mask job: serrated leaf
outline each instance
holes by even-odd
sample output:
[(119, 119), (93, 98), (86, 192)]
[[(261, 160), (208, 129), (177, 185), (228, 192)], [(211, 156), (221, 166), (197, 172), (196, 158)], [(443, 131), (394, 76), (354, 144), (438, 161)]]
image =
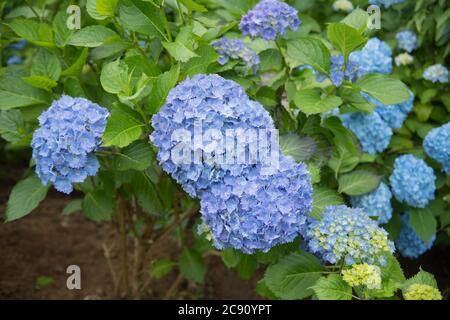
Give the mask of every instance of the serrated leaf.
[(131, 184), (133, 191), (137, 198), (139, 206), (141, 207), (143, 211), (149, 214), (159, 214), (163, 212), (163, 205), (159, 195), (158, 190), (146, 172), (138, 171), (134, 171), (128, 175), (132, 176)]
[(430, 273), (420, 269), (420, 271), (415, 275), (411, 278), (405, 281), (404, 285), (402, 286), (402, 290), (406, 290), (413, 284), (423, 284), (428, 285), (434, 288), (438, 289), (437, 283), (434, 276)]
[(44, 76), (52, 80), (57, 81), (61, 74), (61, 66), (60, 62), (58, 58), (55, 54), (48, 51), (46, 49), (40, 48), (37, 52), (32, 61), (31, 68), (31, 76)]
[(160, 75), (157, 79), (154, 85), (148, 101), (148, 111), (152, 114), (157, 113), (165, 101), (169, 92), (177, 83), (180, 71), (180, 67), (178, 66), (173, 66), (170, 70)]
[(335, 96), (330, 96), (322, 97), (321, 89), (306, 89), (298, 91), (297, 92), (294, 99), (295, 105), (303, 112), (307, 115), (316, 114), (332, 110), (341, 105), (342, 101), (339, 97)]
[(361, 32), (365, 30), (367, 26), (367, 21), (369, 18), (368, 12), (359, 8), (356, 8), (348, 15), (344, 18), (341, 22), (346, 24), (351, 27)]
[(339, 193), (345, 193), (352, 196), (362, 195), (370, 192), (376, 189), (381, 181), (381, 177), (374, 174), (370, 172), (361, 170), (356, 170), (356, 171), (349, 173), (343, 175), (339, 177), (339, 190), (338, 188)]
[(44, 199), (48, 191), (50, 184), (44, 186), (41, 182), (37, 175), (33, 174), (25, 179), (20, 181), (15, 185), (10, 194), (8, 201), (6, 205), (6, 223), (24, 217), (37, 207), (40, 202)]
[(295, 133), (288, 133), (290, 134), (280, 135), (280, 147), (284, 155), (288, 155), (294, 158), (298, 162), (309, 160), (313, 156), (316, 151), (317, 147), (316, 146), (316, 142), (311, 138), (307, 136), (301, 136)]
[(119, 59), (108, 63), (103, 66), (100, 77), (100, 81), (103, 87), (107, 92), (115, 94), (122, 93), (131, 93), (131, 87), (129, 74), (127, 65), (121, 60)]
[(203, 13), (208, 11), (206, 7), (198, 3), (193, 0), (181, 0), (179, 1), (187, 7), (185, 8), (187, 8), (192, 11), (195, 11)]
[(352, 300), (352, 288), (344, 281), (340, 275), (332, 274), (327, 277), (321, 277), (312, 288), (315, 294), (319, 300)]
[(88, 26), (78, 31), (71, 36), (68, 41), (68, 44), (75, 46), (86, 47), (99, 47), (110, 39), (118, 36), (116, 32), (104, 26), (98, 25), (91, 25), (93, 26)]
[(350, 52), (351, 52), (361, 47), (366, 43), (367, 39), (360, 34), (356, 29), (344, 23), (330, 23), (327, 28), (327, 36), (331, 43), (335, 45), (343, 54), (346, 62)]
[(327, 74), (329, 73), (330, 59), (330, 53), (328, 49), (321, 40), (314, 38), (308, 37), (287, 41), (287, 49), (286, 54), (291, 60), (296, 61), (296, 65), (291, 67), (295, 67), (301, 64), (305, 64), (310, 65), (316, 70), (322, 73)]
[(295, 252), (281, 258), (278, 263), (269, 266), (265, 273), (264, 280), (271, 291), (278, 297), (282, 299), (302, 299), (310, 296), (313, 292), (311, 288), (320, 277), (324, 270), (318, 259), (312, 255), (301, 250), (300, 252)]
[(89, 55), (89, 49), (87, 48), (83, 48), (80, 54), (72, 65), (71, 65), (66, 69), (62, 71), (62, 75), (67, 76), (77, 76), (81, 73), (84, 66), (87, 58)]
[(118, 0), (87, 0), (86, 8), (89, 15), (93, 18), (97, 20), (103, 20), (109, 17), (114, 17), (114, 15), (117, 5)]
[(124, 147), (128, 145), (139, 138), (145, 126), (145, 124), (140, 116), (137, 112), (122, 104), (119, 104), (114, 107), (108, 120), (103, 137), (103, 146), (113, 146)]
[[(359, 79), (354, 83), (354, 87), (355, 87), (368, 94), (377, 100), (386, 105), (397, 104), (402, 103), (410, 98), (409, 91), (407, 87), (404, 83), (397, 79), (387, 75), (379, 74), (368, 74)], [(389, 94), (385, 93), (389, 92)]]
[(151, 265), (149, 271), (150, 278), (151, 277), (157, 279), (163, 278), (165, 276), (177, 265), (174, 261), (167, 259), (159, 259), (161, 260), (154, 261)]
[(314, 188), (313, 195), (313, 207), (311, 212), (309, 215), (317, 220), (321, 220), (323, 211), (327, 206), (344, 204), (343, 198), (335, 190), (325, 187), (321, 187), (319, 186)]
[(77, 200), (73, 200), (67, 204), (64, 208), (62, 212), (63, 215), (69, 215), (76, 212), (81, 211), (82, 211), (82, 205), (83, 199), (75, 199)]
[(120, 171), (124, 171), (132, 169), (140, 171), (148, 168), (154, 158), (153, 152), (149, 144), (141, 140), (134, 142), (121, 150), (120, 152), (115, 155), (113, 163), (115, 169)]
[(54, 36), (54, 40), (57, 46), (59, 47), (63, 47), (67, 45), (68, 40), (75, 32), (75, 30), (72, 30), (67, 27), (67, 22), (69, 18), (69, 16), (65, 10), (60, 10), (56, 15), (53, 21), (53, 29), (55, 33)]
[(22, 77), (22, 80), (26, 82), (28, 84), (36, 88), (43, 89), (49, 92), (51, 92), (52, 88), (53, 88), (57, 86), (57, 82), (56, 81), (45, 76), (33, 75), (34, 76)]
[(6, 74), (0, 76), (0, 109), (6, 110), (14, 108), (23, 107), (39, 104), (48, 104), (50, 101), (50, 96), (47, 92), (29, 85), (21, 79), (14, 76), (9, 76)]
[(82, 205), (82, 209), (85, 216), (95, 221), (111, 221), (114, 210), (114, 199), (112, 194), (108, 193), (104, 190), (95, 190), (91, 192), (88, 192), (83, 200)]
[(198, 57), (198, 55), (187, 47), (182, 43), (180, 41), (177, 41), (173, 42), (164, 42), (162, 43), (164, 47), (175, 60), (182, 62), (186, 62), (190, 60), (191, 58)]
[(47, 24), (42, 22), (38, 22), (30, 19), (17, 18), (7, 24), (17, 35), (27, 40), (36, 45), (44, 47), (54, 47), (53, 36), (53, 32), (51, 27)]
[(437, 229), (437, 222), (432, 210), (428, 207), (422, 209), (416, 208), (411, 208), (409, 216), (411, 226), (420, 238), (427, 244), (436, 233)]
[(205, 268), (201, 255), (196, 251), (185, 248), (180, 255), (179, 262), (179, 268), (182, 275), (187, 279), (195, 282), (202, 283), (204, 282)]

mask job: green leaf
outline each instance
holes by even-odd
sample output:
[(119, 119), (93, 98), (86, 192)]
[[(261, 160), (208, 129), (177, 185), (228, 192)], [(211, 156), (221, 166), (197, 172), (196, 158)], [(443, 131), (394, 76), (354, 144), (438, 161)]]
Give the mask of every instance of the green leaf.
[(381, 181), (381, 177), (374, 174), (370, 172), (361, 170), (356, 170), (356, 171), (340, 176), (338, 183), (339, 183), (339, 193), (345, 193), (352, 196), (362, 195), (370, 192), (376, 189)]
[(251, 278), (256, 270), (258, 265), (256, 257), (253, 255), (242, 254), (239, 262), (236, 267), (236, 269), (240, 278), (244, 280), (247, 280)]
[(295, 252), (281, 258), (278, 263), (269, 266), (265, 273), (264, 280), (271, 291), (278, 297), (282, 299), (302, 299), (308, 297), (313, 293), (311, 288), (318, 280), (324, 270), (318, 259), (312, 255), (301, 250), (300, 252)]
[(103, 146), (113, 146), (124, 147), (128, 145), (139, 138), (145, 125), (139, 113), (122, 104), (118, 104), (113, 109), (107, 123), (103, 137)]
[(137, 198), (138, 203), (142, 210), (149, 214), (159, 214), (163, 212), (163, 205), (159, 196), (158, 191), (154, 184), (146, 172), (138, 171), (134, 171), (130, 174), (132, 178), (131, 184), (133, 191)]
[(52, 28), (47, 24), (42, 22), (38, 22), (30, 19), (18, 18), (7, 24), (17, 35), (29, 41), (34, 44), (44, 47), (54, 47), (53, 36)]
[(128, 66), (121, 60), (119, 59), (106, 64), (105, 64), (101, 72), (100, 79), (102, 86), (107, 92), (115, 94), (122, 93), (131, 93), (131, 81), (128, 70)]
[(315, 154), (316, 150), (316, 142), (311, 138), (307, 136), (301, 136), (295, 133), (288, 133), (290, 134), (280, 135), (280, 147), (284, 155), (288, 155), (293, 157), (297, 162), (300, 162), (308, 160)]
[(325, 187), (318, 186), (314, 188), (313, 193), (313, 207), (311, 212), (309, 215), (317, 220), (321, 220), (323, 211), (327, 206), (344, 204), (344, 200), (335, 190)]
[(48, 276), (38, 276), (35, 283), (35, 288), (38, 289), (42, 289), (51, 285), (54, 283), (54, 279), (52, 277)]
[(119, 19), (124, 28), (151, 36), (161, 37), (168, 42), (168, 40), (164, 30), (164, 12), (151, 3), (137, 0), (121, 0), (119, 7)]
[(139, 139), (121, 150), (120, 152), (115, 155), (113, 165), (114, 163), (114, 168), (120, 171), (124, 171), (132, 169), (140, 171), (148, 168), (151, 164), (152, 160), (154, 160), (154, 156), (150, 144), (145, 142)]
[(208, 11), (206, 7), (192, 0), (180, 0), (181, 3), (186, 6), (189, 10), (193, 11), (202, 12), (200, 13), (206, 12)]
[(158, 77), (153, 87), (153, 89), (150, 95), (148, 103), (148, 111), (152, 114), (156, 114), (164, 103), (170, 90), (174, 87), (178, 80), (180, 69), (179, 65), (176, 66), (174, 66), (168, 71), (159, 76)]
[(85, 64), (86, 60), (89, 55), (89, 49), (87, 48), (83, 48), (80, 54), (77, 58), (74, 63), (62, 72), (62, 75), (67, 76), (76, 76), (80, 75)]
[(342, 53), (344, 56), (346, 62), (351, 51), (353, 51), (361, 47), (366, 43), (367, 39), (360, 34), (356, 29), (344, 23), (332, 23), (328, 25), (327, 32), (327, 36), (331, 43), (337, 47)]
[(404, 291), (408, 289), (412, 284), (423, 284), (428, 285), (436, 289), (438, 289), (437, 283), (434, 276), (432, 274), (420, 269), (420, 270), (416, 275), (409, 279), (405, 281), (404, 285), (402, 287), (402, 291)]
[(76, 212), (80, 212), (82, 211), (82, 207), (83, 199), (75, 199), (77, 200), (73, 200), (67, 204), (64, 208), (62, 212), (63, 215), (69, 215)]
[(226, 267), (230, 268), (235, 267), (238, 265), (241, 259), (242, 254), (236, 250), (232, 248), (227, 248), (229, 249), (222, 250), (221, 253), (222, 260)]
[(67, 22), (69, 18), (69, 15), (65, 12), (67, 11), (63, 10), (57, 13), (53, 21), (53, 29), (55, 33), (54, 38), (55, 43), (59, 47), (63, 47), (67, 45), (69, 39), (75, 32), (75, 30), (72, 30), (67, 27)]
[(216, 52), (210, 45), (206, 44), (200, 44), (198, 49), (196, 51), (197, 57), (193, 57), (186, 63), (182, 64), (182, 74), (185, 76), (192, 76), (196, 74), (202, 73), (206, 73), (209, 67), (212, 63), (216, 62), (219, 56)]
[(369, 101), (361, 95), (360, 91), (356, 90), (346, 89), (348, 88), (341, 87), (339, 90), (339, 95), (342, 99), (344, 104), (345, 106), (345, 104), (355, 109), (351, 111), (360, 111), (370, 113), (376, 108), (376, 105)]
[(93, 192), (88, 192), (83, 200), (82, 205), (82, 209), (85, 216), (95, 221), (111, 221), (114, 210), (114, 199), (112, 194), (107, 192), (104, 190), (94, 190)]
[(51, 89), (57, 86), (57, 82), (56, 81), (45, 76), (33, 75), (35, 76), (22, 77), (22, 80), (26, 82), (28, 84), (36, 88), (43, 89), (51, 93)]
[(366, 292), (369, 298), (388, 298), (392, 297), (395, 293), (401, 286), (405, 280), (403, 272), (399, 263), (395, 257), (390, 254), (386, 254), (386, 265), (380, 267), (381, 273), (381, 289), (367, 289)]
[(296, 65), (290, 67), (295, 67), (301, 64), (307, 64), (312, 66), (316, 70), (322, 73), (327, 74), (329, 73), (330, 59), (330, 53), (328, 49), (321, 40), (314, 38), (308, 37), (287, 41), (287, 49), (286, 53), (289, 58), (294, 61)]
[(48, 191), (50, 184), (45, 185), (47, 186), (42, 185), (40, 179), (34, 174), (17, 183), (12, 190), (9, 197), (8, 201), (6, 205), (6, 223), (24, 217), (37, 207), (40, 202), (44, 199)]
[(437, 229), (437, 224), (436, 219), (431, 208), (427, 207), (422, 209), (418, 208), (410, 208), (410, 212), (409, 217), (411, 226), (420, 238), (427, 244), (436, 233)]
[(97, 20), (103, 20), (109, 17), (114, 17), (114, 15), (117, 5), (118, 0), (87, 0), (86, 8), (89, 15), (93, 18)]
[(116, 32), (104, 26), (98, 25), (94, 25), (92, 26), (88, 26), (78, 31), (71, 36), (68, 41), (68, 44), (75, 46), (86, 47), (98, 47), (105, 43), (106, 41), (110, 39), (118, 36)]
[(198, 55), (192, 51), (182, 43), (180, 41), (177, 41), (173, 42), (164, 42), (162, 43), (164, 47), (175, 60), (182, 62), (186, 62), (190, 60), (191, 58), (198, 57)]
[(399, 80), (387, 75), (379, 74), (369, 74), (359, 79), (354, 83), (354, 87), (355, 87), (368, 94), (380, 102), (387, 105), (394, 104), (398, 104), (403, 102), (409, 99), (409, 91), (407, 87), (404, 83)]
[(255, 289), (256, 289), (257, 294), (268, 299), (274, 300), (278, 299), (268, 287), (264, 280), (265, 279), (262, 279), (258, 281), (258, 282)]
[(359, 31), (360, 33), (366, 29), (367, 25), (367, 21), (369, 17), (368, 12), (359, 8), (357, 8), (354, 10), (342, 20), (340, 21), (343, 23)]
[(316, 114), (332, 110), (341, 105), (342, 101), (339, 97), (335, 96), (331, 96), (321, 97), (322, 93), (320, 89), (314, 88), (316, 89), (306, 89), (298, 91), (297, 92), (294, 99), (295, 105), (303, 112), (307, 115)]
[(57, 82), (61, 74), (61, 65), (59, 60), (57, 56), (53, 53), (51, 53), (45, 49), (41, 48), (37, 52), (33, 57), (31, 68), (31, 76), (45, 76)]
[(179, 268), (182, 275), (187, 279), (199, 283), (203, 283), (204, 279), (205, 271), (205, 267), (203, 263), (201, 255), (196, 251), (185, 248), (180, 255), (179, 262)]
[(344, 173), (352, 171), (360, 162), (360, 156), (352, 152), (347, 148), (343, 145), (340, 144), (335, 146), (333, 150), (332, 155), (327, 165), (337, 173)]
[(176, 265), (177, 264), (173, 261), (168, 259), (161, 259), (153, 262), (150, 267), (149, 272), (150, 277), (157, 279), (163, 278), (164, 277), (171, 272), (171, 271)]
[(332, 274), (327, 277), (321, 277), (317, 282), (312, 288), (315, 294), (319, 300), (352, 300), (352, 288), (344, 281), (340, 275)]
[(2, 138), (9, 142), (14, 143), (18, 142), (24, 139), (27, 134), (24, 129), (25, 127), (25, 122), (22, 115), (21, 111), (16, 109), (8, 110), (9, 111), (0, 110), (0, 134)]

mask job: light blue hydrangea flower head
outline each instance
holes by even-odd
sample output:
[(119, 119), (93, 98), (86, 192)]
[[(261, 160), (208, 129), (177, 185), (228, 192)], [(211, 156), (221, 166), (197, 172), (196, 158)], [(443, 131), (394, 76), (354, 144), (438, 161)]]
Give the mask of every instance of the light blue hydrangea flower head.
[(384, 42), (375, 37), (370, 39), (366, 44), (362, 50), (350, 53), (349, 62), (353, 63), (359, 66), (359, 76), (371, 73), (377, 73), (388, 74), (392, 73), (392, 50), (387, 43)]
[(393, 210), (391, 203), (392, 194), (388, 186), (384, 183), (382, 181), (376, 190), (368, 194), (357, 196), (351, 197), (351, 202), (352, 206), (363, 209), (369, 216), (374, 217), (378, 217), (377, 222), (381, 224), (385, 224), (391, 219)]
[(21, 50), (25, 49), (28, 44), (28, 41), (24, 39), (22, 39), (17, 42), (13, 43), (12, 43), (7, 47), (9, 47), (13, 49), (21, 51)]
[(389, 127), (393, 129), (397, 128), (401, 128), (409, 113), (412, 111), (414, 102), (414, 95), (410, 90), (410, 98), (406, 101), (399, 104), (389, 105), (385, 105), (368, 95), (364, 93), (361, 94), (369, 101), (376, 105), (377, 107), (375, 111)]
[(343, 55), (339, 54), (340, 55), (335, 55), (331, 57), (330, 72), (330, 79), (334, 85), (338, 87), (341, 86), (342, 82), (346, 80), (353, 82), (354, 81), (363, 75), (363, 70), (361, 69), (356, 61), (349, 61), (346, 66), (345, 70), (343, 70), (344, 63), (344, 59)]
[[(194, 130), (201, 130), (200, 135), (210, 130), (218, 130), (222, 136), (227, 136), (227, 130), (235, 130), (260, 129), (269, 130), (274, 129), (273, 119), (260, 103), (250, 100), (243, 88), (233, 81), (225, 79), (217, 75), (199, 75), (184, 81), (171, 90), (163, 107), (152, 119), (154, 131), (149, 138), (158, 148), (157, 158), (162, 168), (178, 182), (188, 194), (194, 197), (198, 195), (212, 184), (223, 180), (227, 173), (237, 176), (242, 175), (244, 171), (248, 170), (249, 164), (232, 161), (222, 164), (218, 161), (196, 161), (198, 154), (209, 154), (212, 158), (220, 156), (224, 153), (212, 155), (207, 144), (197, 143), (194, 138), (199, 135)], [(173, 156), (181, 145), (187, 152), (189, 161), (178, 161)], [(236, 160), (236, 153), (232, 158)]]
[(447, 83), (448, 81), (449, 76), (449, 72), (447, 68), (444, 65), (440, 64), (436, 64), (429, 67), (425, 70), (423, 74), (423, 78), (426, 80), (432, 81), (434, 83), (438, 82), (443, 83)]
[(245, 15), (242, 18), (239, 26), (243, 36), (249, 36), (256, 39), (258, 37), (267, 40), (274, 40), (278, 34), (285, 35), (287, 28), (294, 30), (297, 30), (301, 23), (296, 9), (283, 2), (281, 2), (274, 0), (263, 0)]
[(31, 144), (33, 151), (33, 158), (36, 163), (36, 172), (41, 181), (45, 185), (49, 182), (53, 183), (57, 190), (68, 194), (73, 191), (72, 183), (81, 183), (89, 176), (95, 176), (99, 168), (99, 164), (94, 152), (99, 148), (109, 114), (108, 110), (84, 98), (73, 98), (64, 94), (60, 99), (53, 102), (49, 109), (43, 112), (39, 117), (40, 127), (34, 132)]
[(263, 174), (259, 166), (254, 166), (244, 174), (236, 176), (226, 175), (222, 183), (214, 183), (201, 196), (201, 213), (204, 221), (210, 228), (214, 245), (219, 249), (234, 248), (248, 254), (253, 253), (257, 250), (265, 252), (276, 245), (293, 241), (306, 226), (307, 214), (311, 211), (312, 203), (312, 188), (309, 174), (304, 164), (296, 163), (291, 157), (281, 156), (279, 169), (270, 174)]
[(405, 0), (369, 0), (369, 4), (377, 5), (379, 6), (383, 6), (386, 8), (388, 8), (394, 5), (399, 4), (405, 2)]
[(397, 249), (403, 257), (412, 258), (417, 258), (432, 247), (436, 238), (436, 235), (433, 235), (431, 239), (426, 243), (418, 236), (410, 224), (410, 214), (407, 212), (401, 216), (401, 229), (400, 233), (398, 237), (395, 241), (395, 245)]
[(21, 57), (14, 55), (10, 57), (9, 57), (6, 62), (7, 65), (12, 65), (21, 64), (23, 63), (23, 59)]
[(391, 128), (383, 121), (379, 114), (375, 112), (371, 113), (354, 112), (341, 115), (340, 117), (344, 126), (350, 130), (355, 134), (359, 141), (363, 150), (364, 151), (372, 155), (385, 150), (389, 144), (393, 133)]
[(425, 208), (429, 202), (435, 198), (435, 180), (436, 178), (433, 169), (426, 164), (425, 161), (409, 154), (400, 156), (395, 160), (392, 174), (389, 178), (393, 194), (398, 201), (403, 202), (415, 208)]
[(419, 44), (417, 34), (410, 30), (406, 30), (399, 32), (396, 34), (397, 46), (399, 49), (402, 49), (410, 53), (419, 47)]
[(223, 36), (221, 39), (214, 42), (212, 44), (213, 47), (220, 56), (218, 60), (219, 64), (224, 65), (231, 59), (235, 60), (240, 59), (244, 62), (248, 69), (252, 69), (255, 74), (259, 67), (260, 60), (258, 55), (241, 39), (229, 39)]
[(321, 220), (312, 220), (305, 235), (306, 247), (309, 251), (320, 257), (323, 261), (335, 264), (343, 260), (346, 265), (352, 265), (356, 263), (363, 263), (384, 265), (386, 261), (385, 254), (394, 252), (394, 244), (387, 237), (387, 233), (383, 228), (379, 227), (377, 222), (371, 219), (366, 212), (359, 208), (350, 208), (344, 205), (326, 207)]
[(447, 174), (450, 175), (450, 122), (445, 124), (440, 127), (432, 129), (427, 135), (424, 140), (423, 145), (424, 149), (428, 156), (440, 163)]

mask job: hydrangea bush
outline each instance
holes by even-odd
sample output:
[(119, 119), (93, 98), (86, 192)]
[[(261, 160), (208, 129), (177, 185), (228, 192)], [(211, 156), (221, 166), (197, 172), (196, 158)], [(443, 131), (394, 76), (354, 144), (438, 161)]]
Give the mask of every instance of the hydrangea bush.
[[(184, 282), (204, 283), (208, 259), (218, 259), (244, 279), (259, 277), (255, 292), (269, 299), (443, 299), (434, 276), (421, 269), (416, 276), (406, 279), (401, 267), (411, 259), (420, 259), (450, 243), (450, 152), (449, 31), (444, 15), (450, 8), (446, 1), (372, 0), (339, 1), (213, 0), (148, 1), (140, 0), (90, 0), (78, 2), (81, 20), (77, 20), (77, 10), (68, 10), (70, 0), (29, 2), (7, 0), (0, 3), (2, 44), (0, 82), (0, 148), (9, 155), (21, 150), (30, 154), (29, 168), (11, 191), (3, 218), (11, 223), (31, 213), (53, 188), (71, 198), (63, 214), (83, 214), (85, 218), (117, 225), (118, 280), (114, 287), (118, 297), (153, 298), (150, 283), (171, 274), (176, 278), (166, 298), (186, 297), (183, 287), (198, 290), (191, 297), (203, 297), (203, 286), (180, 286)], [(156, 259), (152, 249), (170, 240), (179, 254)], [(376, 16), (364, 10), (370, 5), (379, 5), (382, 11), (381, 30), (371, 29), (370, 21)]]

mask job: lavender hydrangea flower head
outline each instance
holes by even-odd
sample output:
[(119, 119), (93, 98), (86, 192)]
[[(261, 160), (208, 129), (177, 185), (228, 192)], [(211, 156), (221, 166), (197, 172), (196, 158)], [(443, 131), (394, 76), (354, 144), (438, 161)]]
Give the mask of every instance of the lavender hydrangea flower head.
[(400, 49), (406, 50), (408, 53), (412, 53), (411, 52), (419, 47), (418, 39), (416, 33), (410, 30), (406, 30), (396, 33), (397, 47)]
[(439, 82), (444, 83), (448, 83), (449, 73), (448, 69), (443, 65), (441, 64), (436, 64), (429, 67), (425, 70), (423, 74), (423, 78), (426, 80), (432, 81), (434, 83)]
[(425, 208), (429, 202), (435, 198), (435, 180), (436, 178), (433, 169), (426, 164), (425, 161), (409, 154), (400, 156), (395, 160), (393, 172), (389, 179), (393, 193), (396, 199), (409, 205), (416, 208)]
[(431, 239), (426, 243), (418, 236), (410, 224), (410, 215), (407, 211), (405, 214), (401, 216), (401, 229), (400, 233), (398, 237), (395, 241), (395, 245), (398, 250), (402, 256), (409, 258), (417, 258), (432, 247), (436, 238), (436, 235), (433, 235)]
[(227, 63), (230, 59), (242, 59), (248, 68), (252, 70), (255, 74), (259, 67), (260, 60), (258, 55), (241, 39), (229, 39), (223, 36), (221, 39), (214, 42), (212, 44), (213, 47), (220, 56), (218, 60), (219, 64), (223, 65)]
[(381, 224), (385, 224), (391, 219), (393, 210), (391, 203), (392, 194), (388, 186), (384, 183), (382, 181), (376, 190), (368, 194), (357, 196), (351, 197), (351, 203), (353, 207), (357, 207), (362, 209), (370, 216), (374, 217), (378, 217), (377, 222)]
[(309, 174), (304, 164), (296, 163), (291, 157), (281, 156), (279, 168), (276, 172), (269, 174), (262, 173), (260, 167), (256, 166), (252, 167), (246, 174), (237, 176), (226, 175), (222, 183), (214, 183), (201, 196), (201, 212), (204, 223), (210, 227), (214, 244), (219, 249), (234, 248), (248, 254), (254, 253), (257, 249), (266, 252), (275, 245), (293, 241), (306, 226), (307, 213), (311, 212), (312, 202), (312, 189)]
[[(152, 123), (154, 130), (150, 137), (151, 141), (158, 147), (158, 160), (163, 169), (168, 173), (193, 197), (197, 196), (216, 182), (222, 182), (227, 173), (237, 176), (242, 175), (244, 170), (248, 170), (249, 164), (236, 161), (231, 161), (222, 164), (218, 161), (212, 160), (224, 155), (222, 151), (212, 155), (207, 144), (200, 143), (195, 141), (196, 131), (200, 129), (204, 133), (211, 129), (226, 137), (227, 131), (236, 130), (259, 129), (270, 130), (274, 129), (273, 121), (268, 112), (257, 102), (251, 100), (240, 86), (233, 81), (225, 79), (217, 75), (203, 75), (199, 74), (182, 82), (170, 91), (165, 104), (157, 114), (153, 116)], [(174, 157), (180, 147), (188, 154), (186, 161), (177, 161)], [(203, 161), (197, 155), (209, 155), (212, 161)], [(232, 158), (236, 160), (236, 153)]]
[(366, 99), (376, 105), (377, 107), (375, 111), (389, 127), (393, 129), (397, 128), (401, 128), (405, 120), (410, 112), (412, 111), (414, 102), (414, 95), (410, 90), (410, 98), (402, 103), (391, 105), (385, 105), (373, 98), (367, 94), (363, 93), (362, 94)]
[(263, 0), (245, 15), (242, 18), (239, 26), (243, 36), (249, 36), (253, 38), (259, 37), (268, 40), (274, 40), (278, 33), (284, 36), (288, 27), (293, 30), (297, 30), (301, 23), (296, 9), (283, 2), (281, 2), (274, 0)]
[(447, 174), (450, 175), (450, 122), (445, 124), (440, 127), (432, 129), (427, 135), (423, 141), (423, 145), (424, 149), (428, 156), (440, 163)]
[(357, 137), (364, 151), (372, 155), (385, 150), (389, 144), (393, 133), (391, 128), (384, 122), (378, 113), (374, 112), (372, 114), (359, 112), (351, 112), (353, 113), (342, 114), (340, 117), (344, 126), (353, 132)]
[(330, 72), (330, 79), (335, 86), (339, 87), (345, 79), (352, 82), (356, 80), (363, 75), (363, 70), (361, 69), (356, 61), (348, 61), (345, 70), (343, 70), (344, 62), (344, 56), (340, 54), (341, 55), (335, 55), (331, 57)]
[(392, 49), (384, 42), (375, 37), (370, 39), (366, 44), (362, 50), (358, 51), (352, 52), (349, 57), (349, 62), (354, 63), (360, 67), (359, 75), (360, 76), (371, 73), (377, 73), (388, 74), (392, 73)]
[(317, 255), (325, 261), (334, 264), (342, 260), (348, 265), (352, 265), (356, 263), (363, 263), (384, 265), (386, 261), (385, 254), (394, 252), (394, 246), (392, 242), (388, 240), (386, 231), (382, 228), (361, 209), (357, 208), (350, 208), (343, 205), (325, 207), (321, 221), (313, 220), (309, 226), (305, 236), (306, 245), (308, 250)]
[(34, 132), (31, 144), (33, 151), (33, 158), (36, 163), (36, 172), (41, 181), (45, 185), (49, 182), (53, 183), (57, 190), (68, 194), (73, 191), (72, 183), (81, 183), (89, 176), (96, 175), (99, 165), (94, 153), (99, 147), (109, 114), (108, 110), (84, 98), (75, 98), (64, 95), (59, 99), (53, 102), (49, 109), (43, 112), (39, 118), (40, 127)]
[(369, 0), (369, 4), (377, 5), (379, 6), (383, 6), (386, 8), (388, 8), (394, 5), (399, 4), (405, 2), (405, 0)]

